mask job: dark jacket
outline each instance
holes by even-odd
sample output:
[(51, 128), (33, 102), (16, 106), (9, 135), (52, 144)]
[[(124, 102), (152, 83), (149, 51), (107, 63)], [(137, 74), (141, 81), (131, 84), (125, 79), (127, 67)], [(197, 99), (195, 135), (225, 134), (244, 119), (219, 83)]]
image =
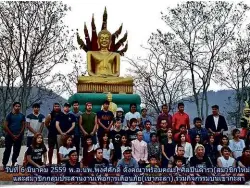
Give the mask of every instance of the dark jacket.
[(214, 132), (220, 132), (223, 128), (225, 132), (226, 130), (227, 132), (228, 128), (225, 118), (223, 117), (225, 116), (219, 115), (218, 125), (216, 130), (216, 128), (214, 120), (213, 115), (210, 115), (206, 118), (205, 127), (208, 131), (209, 129), (209, 128)]

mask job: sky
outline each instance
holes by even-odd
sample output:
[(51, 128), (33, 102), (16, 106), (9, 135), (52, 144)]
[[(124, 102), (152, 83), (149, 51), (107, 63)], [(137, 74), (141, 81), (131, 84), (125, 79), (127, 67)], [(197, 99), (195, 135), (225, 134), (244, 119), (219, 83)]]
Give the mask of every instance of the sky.
[[(94, 14), (95, 20), (95, 24), (97, 28), (97, 32), (101, 31), (102, 20), (102, 16), (106, 5), (108, 16), (108, 20), (107, 29), (112, 33), (116, 31), (123, 22), (123, 30), (120, 36), (121, 38), (127, 30), (128, 34), (128, 50), (125, 55), (130, 58), (142, 57), (146, 57), (146, 52), (141, 46), (146, 46), (149, 38), (152, 32), (154, 32), (158, 29), (164, 30), (166, 33), (166, 27), (164, 21), (161, 20), (161, 11), (163, 12), (169, 7), (175, 7), (179, 1), (175, 1), (157, 0), (157, 4), (152, 1), (135, 1), (101, 0), (82, 1), (78, 0), (66, 0), (62, 2), (67, 4), (71, 7), (71, 11), (67, 14), (65, 18), (65, 22), (69, 27), (69, 28), (74, 30), (78, 29), (80, 35), (82, 39), (84, 39), (84, 35), (83, 31), (84, 27), (84, 23), (85, 21), (89, 31), (91, 35), (91, 24), (92, 14)], [(129, 66), (127, 62), (121, 60), (121, 76), (123, 76), (127, 73), (126, 70)], [(212, 82), (210, 89), (216, 91), (222, 89), (226, 88)], [(61, 70), (62, 72), (67, 73), (70, 69), (69, 65), (64, 65)], [(86, 61), (86, 53), (82, 50), (83, 61)]]

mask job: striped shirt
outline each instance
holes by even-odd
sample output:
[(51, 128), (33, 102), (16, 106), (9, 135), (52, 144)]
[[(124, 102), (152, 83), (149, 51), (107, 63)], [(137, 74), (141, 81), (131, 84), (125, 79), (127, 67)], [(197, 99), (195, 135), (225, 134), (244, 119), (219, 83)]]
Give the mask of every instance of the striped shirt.
[[(37, 132), (39, 131), (42, 124), (43, 123), (45, 122), (45, 116), (42, 114), (40, 114), (36, 115), (32, 113), (33, 114), (29, 114), (26, 119), (26, 122), (29, 123), (30, 123), (30, 127), (31, 127)], [(35, 135), (28, 129), (28, 131), (27, 136), (32, 137)]]

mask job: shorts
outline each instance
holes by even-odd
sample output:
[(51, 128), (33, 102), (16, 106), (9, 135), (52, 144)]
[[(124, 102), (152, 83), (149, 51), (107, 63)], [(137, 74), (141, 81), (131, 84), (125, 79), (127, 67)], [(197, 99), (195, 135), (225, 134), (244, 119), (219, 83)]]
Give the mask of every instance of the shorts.
[(49, 148), (52, 148), (53, 147), (54, 149), (56, 144), (56, 149), (60, 149), (58, 148), (57, 137), (57, 136), (56, 135), (54, 136), (48, 136), (48, 144)]

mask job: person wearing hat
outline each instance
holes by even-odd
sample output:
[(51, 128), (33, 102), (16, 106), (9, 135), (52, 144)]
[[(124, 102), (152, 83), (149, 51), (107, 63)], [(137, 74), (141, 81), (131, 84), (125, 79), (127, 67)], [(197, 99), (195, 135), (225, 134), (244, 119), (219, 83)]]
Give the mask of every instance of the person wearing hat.
[(74, 131), (76, 119), (74, 115), (70, 113), (69, 114), (71, 105), (69, 103), (65, 103), (64, 105), (63, 112), (64, 113), (62, 113), (56, 117), (56, 128), (58, 132), (57, 139), (58, 146), (59, 148), (63, 145), (62, 140), (67, 135), (74, 135)]
[(117, 119), (115, 120), (120, 119), (122, 127), (122, 129), (127, 130), (128, 129), (124, 114), (124, 112), (123, 108), (119, 107), (118, 107), (116, 111), (116, 117), (115, 115), (116, 118)]
[(98, 127), (97, 123), (97, 119), (96, 112), (95, 114), (92, 110), (92, 103), (88, 102), (87, 102), (85, 106), (86, 107), (86, 111), (81, 115), (79, 119), (79, 123), (80, 129), (83, 135), (83, 139), (82, 144), (83, 146), (86, 141), (86, 139), (84, 139), (88, 136), (91, 136), (93, 144), (97, 144), (96, 133)]
[[(120, 175), (132, 177), (135, 175), (132, 173), (123, 173), (123, 169), (126, 168), (139, 168), (139, 166), (137, 162), (133, 157), (132, 159), (132, 149), (129, 147), (125, 147), (122, 152), (124, 157), (125, 158), (120, 159), (117, 164), (117, 168), (121, 168), (121, 173)], [(138, 184), (135, 182), (122, 182), (122, 184)]]

